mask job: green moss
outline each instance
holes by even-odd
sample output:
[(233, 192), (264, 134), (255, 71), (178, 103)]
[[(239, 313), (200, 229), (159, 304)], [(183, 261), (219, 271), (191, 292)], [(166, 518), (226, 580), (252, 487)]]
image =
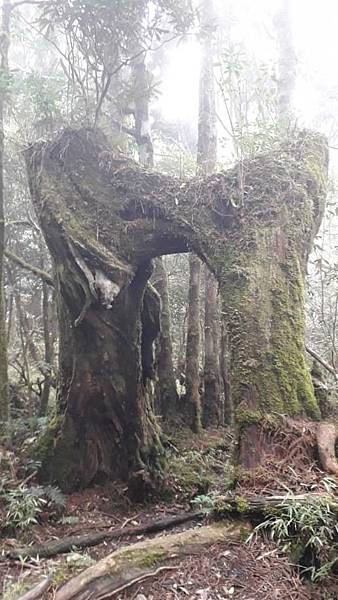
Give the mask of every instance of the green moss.
[(163, 550), (159, 549), (149, 548), (142, 554), (138, 560), (138, 567), (154, 567), (163, 562), (167, 557), (167, 553)]
[[(226, 252), (222, 273), (222, 292), (223, 310), (227, 321), (232, 362), (230, 376), (233, 399), (239, 426), (259, 422), (263, 415), (274, 412), (292, 415), (306, 415), (313, 419), (320, 418), (320, 413), (305, 359), (304, 338), (304, 249), (311, 241), (313, 226), (312, 204), (307, 197), (307, 190), (299, 186), (291, 204), (281, 205), (278, 197), (263, 196), (257, 201), (261, 209), (257, 220), (258, 205), (248, 210), (239, 227), (231, 233), (229, 243), (233, 252)], [(266, 220), (262, 219), (262, 214), (266, 214)], [(288, 229), (283, 227), (287, 221)], [(269, 211), (264, 206), (266, 201)]]
[(76, 433), (70, 418), (65, 418), (61, 415), (56, 415), (51, 420), (46, 431), (41, 437), (31, 452), (32, 456), (41, 463), (40, 472), (40, 476), (42, 480), (50, 482), (56, 482), (61, 489), (67, 492), (71, 486), (74, 490), (74, 481), (76, 481), (76, 459), (77, 455), (76, 442)]
[(31, 452), (32, 457), (42, 463), (44, 463), (50, 459), (53, 451), (56, 439), (61, 427), (63, 419), (62, 415), (55, 415), (50, 421), (47, 427), (47, 429), (32, 448), (30, 452)]
[(252, 410), (242, 405), (238, 407), (235, 413), (235, 417), (237, 425), (240, 427), (246, 426), (251, 424), (260, 423), (263, 416), (261, 412)]
[(249, 508), (249, 505), (247, 501), (244, 497), (239, 496), (237, 497), (236, 498), (236, 507), (239, 513), (247, 513)]
[(183, 490), (188, 493), (197, 491), (198, 494), (203, 494), (207, 493), (215, 481), (215, 478), (212, 473), (208, 473), (206, 468), (204, 468), (200, 461), (198, 456), (193, 456), (194, 453), (189, 456), (185, 455), (185, 459), (178, 457), (171, 460), (168, 466), (168, 474), (175, 479), (181, 488)]

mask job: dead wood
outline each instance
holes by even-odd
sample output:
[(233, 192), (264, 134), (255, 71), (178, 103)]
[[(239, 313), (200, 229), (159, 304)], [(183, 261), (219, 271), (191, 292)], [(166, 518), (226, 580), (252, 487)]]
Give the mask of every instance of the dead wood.
[(307, 346), (306, 345), (306, 350), (311, 357), (318, 361), (325, 370), (326, 370), (337, 379), (338, 379), (338, 374), (332, 366), (316, 352), (311, 348)]
[(51, 577), (47, 577), (41, 582), (33, 588), (27, 592), (19, 598), (16, 600), (37, 600), (42, 597), (49, 588), (51, 585), (52, 579)]
[(126, 527), (115, 529), (111, 531), (100, 531), (93, 533), (66, 537), (59, 540), (55, 540), (46, 544), (37, 546), (30, 546), (8, 552), (7, 557), (12, 559), (37, 557), (42, 558), (49, 558), (59, 554), (65, 553), (70, 551), (75, 547), (79, 549), (98, 545), (104, 541), (143, 534), (149, 534), (159, 532), (179, 525), (187, 522), (199, 519), (203, 517), (203, 512), (198, 511), (183, 513), (158, 520), (135, 527), (126, 528)]
[(317, 440), (320, 463), (325, 472), (335, 475), (338, 475), (338, 465), (335, 454), (335, 444), (337, 436), (337, 432), (334, 424), (326, 422), (318, 423), (317, 434)]
[(186, 555), (203, 553), (208, 546), (229, 540), (238, 539), (243, 531), (243, 524), (216, 523), (214, 524), (140, 542), (117, 550), (69, 581), (56, 592), (55, 600), (83, 600), (108, 598), (123, 587), (139, 578), (153, 573), (154, 567), (168, 560)]
[(288, 494), (266, 496), (262, 495), (258, 495), (247, 497), (238, 495), (233, 497), (225, 496), (219, 496), (216, 501), (215, 513), (221, 516), (240, 515), (247, 517), (263, 518), (265, 519), (267, 512), (270, 508), (276, 508), (290, 502), (303, 503), (314, 502), (320, 502), (324, 499), (330, 506), (331, 510), (338, 514), (338, 499), (333, 496), (326, 493), (307, 493), (305, 494), (296, 494), (292, 495)]

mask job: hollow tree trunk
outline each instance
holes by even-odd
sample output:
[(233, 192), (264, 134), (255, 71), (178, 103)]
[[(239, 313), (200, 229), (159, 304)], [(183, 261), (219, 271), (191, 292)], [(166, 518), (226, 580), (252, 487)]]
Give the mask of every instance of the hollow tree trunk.
[[(46, 477), (62, 481), (65, 487), (88, 483), (100, 474), (111, 477), (138, 473), (145, 482), (150, 473), (157, 474), (161, 450), (150, 402), (145, 392), (143, 368), (148, 372), (151, 353), (149, 347), (156, 330), (156, 309), (158, 297), (147, 285), (149, 259), (153, 257), (192, 250), (205, 261), (217, 277), (229, 336), (229, 382), (240, 434), (240, 454), (243, 465), (259, 464), (259, 452), (268, 440), (260, 437), (260, 423), (268, 412), (320, 417), (304, 355), (304, 276), (306, 261), (324, 209), (327, 168), (327, 146), (322, 138), (309, 132), (301, 132), (275, 152), (244, 162), (246, 186), (242, 205), (237, 209), (236, 200), (243, 190), (238, 184), (238, 169), (185, 182), (147, 170), (110, 152), (108, 142), (100, 132), (85, 129), (76, 131), (67, 130), (50, 143), (41, 142), (28, 149), (26, 154), (30, 186), (37, 213), (55, 264), (59, 291), (61, 333), (59, 407), (44, 464)], [(142, 341), (139, 311), (145, 289), (149, 309), (142, 311), (144, 322)]]
[(177, 394), (172, 355), (171, 324), (170, 307), (168, 283), (168, 279), (165, 267), (162, 258), (155, 261), (155, 268), (153, 278), (153, 284), (161, 299), (160, 333), (157, 340), (156, 347), (156, 356), (158, 383), (157, 389), (158, 406), (160, 413), (164, 420), (172, 419), (177, 413), (178, 394)]
[[(132, 495), (142, 497), (144, 491), (143, 487), (149, 484), (147, 471), (160, 472), (160, 444), (156, 425), (146, 389), (146, 381), (150, 374), (149, 356), (152, 350), (153, 337), (145, 339), (140, 316), (143, 307), (148, 301), (144, 296), (146, 284), (151, 271), (148, 264), (139, 269), (131, 283), (117, 295), (109, 311), (104, 305), (89, 307), (82, 322), (74, 326), (79, 300), (64, 278), (60, 284), (63, 293), (59, 295), (60, 308), (60, 380), (58, 414), (51, 426), (50, 437), (44, 439), (39, 449), (41, 454), (43, 478), (57, 482), (63, 490), (85, 486), (98, 479), (129, 478)], [(150, 312), (157, 324), (158, 317), (150, 306)]]

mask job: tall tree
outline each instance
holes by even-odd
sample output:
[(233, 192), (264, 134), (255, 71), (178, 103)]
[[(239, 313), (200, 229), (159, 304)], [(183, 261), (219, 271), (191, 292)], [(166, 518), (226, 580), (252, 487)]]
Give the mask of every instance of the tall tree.
[(5, 143), (4, 120), (5, 108), (9, 82), (9, 69), (8, 58), (10, 42), (10, 30), (11, 4), (10, 0), (3, 0), (2, 11), (2, 25), (0, 44), (0, 52), (1, 56), (0, 61), (1, 76), (0, 91), (0, 420), (6, 420), (9, 414), (8, 393), (8, 373), (7, 350), (7, 342), (4, 303), (3, 274), (4, 270), (5, 230), (5, 201), (4, 178), (4, 159)]
[(171, 318), (168, 277), (162, 256), (155, 261), (155, 269), (153, 279), (154, 286), (160, 295), (161, 301), (160, 328), (160, 332), (156, 344), (156, 362), (158, 382), (157, 389), (157, 394), (158, 407), (164, 420), (170, 420), (176, 415), (178, 396), (176, 388), (176, 383), (174, 371), (172, 351), (171, 322)]
[[(214, 72), (213, 68), (214, 56), (213, 36), (215, 25), (215, 14), (212, 0), (204, 0), (201, 7), (202, 51), (200, 76), (197, 165), (198, 174), (204, 177), (211, 174), (215, 169), (217, 157), (217, 144), (215, 98)], [(188, 326), (187, 333), (186, 366), (186, 379), (187, 407), (191, 427), (196, 431), (200, 430), (202, 416), (200, 390), (200, 352), (201, 348), (199, 314), (200, 308), (201, 260), (197, 257), (191, 254), (189, 262)], [(214, 322), (217, 312), (217, 284), (213, 276), (205, 267), (205, 337), (204, 394), (203, 422), (205, 426), (219, 422), (219, 375), (218, 352), (215, 346), (214, 329)]]
[(184, 409), (186, 421), (193, 431), (198, 432), (201, 430), (201, 408), (200, 385), (200, 359), (201, 343), (200, 320), (200, 299), (201, 277), (201, 260), (195, 255), (190, 253), (189, 260), (189, 280), (188, 299), (187, 322), (186, 357), (185, 375), (186, 377), (186, 397)]
[[(216, 168), (217, 152), (216, 104), (215, 95), (215, 81), (214, 72), (216, 16), (212, 0), (205, 0), (203, 7), (203, 30), (204, 35), (202, 51), (202, 60), (200, 82), (200, 93), (198, 148), (197, 162), (200, 175), (209, 176)], [(204, 270), (205, 284), (204, 313), (204, 390), (203, 413), (203, 426), (220, 425), (220, 380), (219, 363), (218, 306), (218, 284), (214, 276), (205, 264)]]
[(280, 8), (275, 17), (274, 22), (277, 36), (278, 58), (278, 110), (279, 118), (282, 124), (287, 125), (291, 116), (292, 110), (293, 95), (295, 90), (297, 61), (294, 47), (291, 12), (291, 0), (281, 0)]
[[(155, 260), (155, 271), (153, 275), (153, 283), (161, 299), (160, 330), (157, 337), (156, 350), (156, 362), (158, 383), (157, 388), (158, 407), (163, 418), (167, 418), (175, 412), (177, 397), (172, 355), (168, 282), (162, 256), (155, 259)], [(139, 160), (141, 164), (150, 167), (154, 167), (154, 152), (151, 132), (150, 107), (151, 88), (150, 83), (151, 77), (146, 65), (146, 54), (142, 52), (142, 48), (139, 44), (134, 50), (134, 54), (138, 57), (132, 63), (132, 85), (131, 102), (126, 112), (134, 116), (134, 128), (131, 132), (137, 145)]]

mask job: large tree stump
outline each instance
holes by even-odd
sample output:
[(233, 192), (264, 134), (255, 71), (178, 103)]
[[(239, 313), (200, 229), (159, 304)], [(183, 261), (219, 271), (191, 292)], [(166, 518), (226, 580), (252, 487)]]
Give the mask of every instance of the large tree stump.
[[(99, 476), (140, 478), (145, 484), (160, 473), (161, 447), (146, 382), (151, 373), (151, 343), (157, 331), (154, 295), (147, 285), (150, 259), (163, 254), (194, 251), (212, 270), (219, 282), (231, 350), (229, 380), (232, 399), (241, 433), (241, 458), (243, 466), (256, 466), (268, 442), (260, 435), (259, 424), (265, 414), (275, 412), (319, 418), (320, 414), (304, 357), (304, 277), (306, 261), (324, 209), (327, 168), (327, 144), (321, 137), (307, 132), (298, 133), (294, 140), (275, 151), (244, 163), (239, 181), (238, 169), (184, 182), (145, 169), (113, 154), (102, 134), (92, 130), (66, 130), (52, 142), (36, 144), (26, 152), (30, 186), (38, 217), (54, 261), (58, 286), (61, 329), (59, 404), (49, 441), (42, 444), (43, 473), (66, 490), (87, 484)], [(148, 297), (152, 309), (146, 311), (144, 299)]]

